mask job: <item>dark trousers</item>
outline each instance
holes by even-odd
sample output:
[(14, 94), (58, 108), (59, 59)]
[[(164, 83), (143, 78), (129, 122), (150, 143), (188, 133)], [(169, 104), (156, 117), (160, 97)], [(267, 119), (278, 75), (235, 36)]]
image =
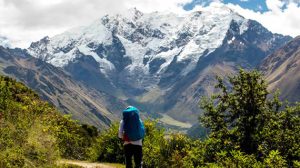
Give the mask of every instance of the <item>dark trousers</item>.
[(128, 145), (124, 145), (125, 158), (126, 164), (126, 168), (132, 168), (132, 155), (134, 158), (135, 168), (142, 168), (142, 146), (138, 145), (126, 144)]

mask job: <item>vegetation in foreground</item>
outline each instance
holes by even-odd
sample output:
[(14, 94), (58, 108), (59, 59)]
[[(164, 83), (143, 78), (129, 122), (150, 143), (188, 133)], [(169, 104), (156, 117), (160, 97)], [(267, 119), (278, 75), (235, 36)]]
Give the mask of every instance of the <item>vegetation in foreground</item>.
[(86, 159), (86, 153), (87, 147), (93, 142), (93, 137), (97, 136), (97, 130), (93, 127), (85, 125), (81, 125), (67, 116), (63, 116), (52, 106), (45, 102), (40, 100), (37, 94), (22, 84), (10, 78), (1, 76), (0, 79), (0, 167), (6, 168), (37, 167), (56, 167), (56, 162), (60, 157), (72, 159)]
[[(176, 168), (209, 167), (300, 167), (300, 104), (291, 105), (281, 103), (276, 94), (271, 98), (261, 74), (256, 71), (248, 72), (240, 70), (239, 74), (228, 79), (230, 85), (224, 85), (224, 80), (218, 79), (217, 87), (220, 93), (209, 98), (203, 98), (200, 105), (205, 112), (200, 118), (201, 124), (205, 127), (210, 129), (210, 133), (205, 140), (193, 140), (182, 134), (172, 134), (166, 138), (163, 130), (153, 121), (145, 121), (146, 133), (143, 149), (144, 155), (143, 159), (144, 167), (172, 167)], [(79, 159), (105, 162), (124, 163), (122, 142), (117, 138), (118, 125), (114, 124), (107, 130), (99, 134), (95, 128), (85, 125), (81, 125), (67, 117), (62, 116), (50, 105), (40, 100), (35, 93), (20, 83), (6, 77), (1, 77), (0, 108), (0, 152), (0, 167), (55, 167), (55, 161), (59, 158)]]
[[(259, 168), (264, 167), (272, 168), (293, 167), (300, 167), (300, 104), (290, 106), (279, 101), (277, 93), (272, 99), (267, 90), (267, 85), (258, 71), (247, 72), (241, 69), (237, 76), (229, 77), (229, 85), (225, 85), (223, 80), (219, 78), (216, 87), (220, 92), (210, 98), (203, 98), (199, 106), (206, 112), (200, 118), (202, 125), (210, 129), (210, 133), (206, 139), (202, 140), (193, 140), (184, 135), (178, 134), (173, 134), (167, 138), (164, 137), (164, 130), (157, 127), (155, 123), (150, 121), (145, 121), (146, 133), (143, 149), (144, 153), (143, 161), (145, 167), (153, 168), (158, 167), (190, 168), (195, 167), (238, 167), (240, 168), (255, 167)], [(93, 160), (124, 163), (122, 150), (122, 146), (116, 136), (118, 130), (116, 123), (110, 129), (103, 133), (97, 139), (90, 149), (89, 157)]]

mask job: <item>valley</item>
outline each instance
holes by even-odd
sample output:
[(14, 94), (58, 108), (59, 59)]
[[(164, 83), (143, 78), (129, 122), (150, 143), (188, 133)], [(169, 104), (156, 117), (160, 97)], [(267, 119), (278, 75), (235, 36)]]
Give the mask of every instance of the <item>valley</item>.
[(271, 33), (258, 22), (244, 18), (227, 7), (221, 6), (211, 6), (202, 11), (198, 11), (183, 15), (179, 15), (172, 13), (144, 13), (135, 8), (129, 10), (124, 13), (113, 15), (106, 15), (90, 25), (70, 30), (50, 38), (46, 37), (37, 42), (33, 42), (28, 49), (29, 54), (50, 64), (61, 69), (71, 77), (74, 82), (82, 83), (88, 90), (95, 90), (117, 98), (129, 104), (139, 107), (146, 116), (161, 117), (160, 112), (180, 122), (192, 124), (198, 123), (198, 116), (202, 113), (197, 104), (202, 96), (207, 96), (214, 93), (215, 77), (234, 74), (241, 68), (250, 70), (255, 68), (270, 54), (288, 42), (292, 37)]

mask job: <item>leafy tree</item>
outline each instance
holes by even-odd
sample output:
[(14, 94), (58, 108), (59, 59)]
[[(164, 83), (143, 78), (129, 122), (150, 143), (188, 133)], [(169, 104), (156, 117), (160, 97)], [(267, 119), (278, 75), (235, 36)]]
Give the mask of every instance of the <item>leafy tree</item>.
[[(221, 92), (209, 98), (202, 98), (201, 107), (206, 111), (200, 119), (203, 125), (210, 130), (208, 138), (201, 140), (193, 140), (182, 134), (175, 134), (165, 135), (164, 129), (158, 127), (157, 123), (149, 120), (145, 120), (146, 136), (143, 142), (143, 160), (145, 168), (166, 167), (178, 167), (182, 168), (203, 167), (281, 167), (300, 167), (300, 103), (292, 106), (286, 102), (284, 107), (278, 98), (278, 93), (271, 97), (267, 90), (267, 86), (261, 74), (257, 71), (247, 72), (241, 69), (239, 74), (228, 78), (228, 84), (219, 77), (217, 87)], [(67, 116), (61, 116), (54, 107), (39, 99), (38, 95), (24, 85), (10, 78), (0, 76), (0, 167), (58, 167), (55, 163), (58, 158), (82, 159), (90, 159), (94, 161), (116, 162), (124, 163), (123, 145), (117, 136), (119, 124), (113, 124), (110, 128), (99, 133), (95, 126), (81, 125)]]
[(271, 152), (278, 154), (276, 155), (280, 155), (287, 160), (287, 165), (292, 165), (294, 160), (300, 160), (300, 104), (296, 104), (295, 106), (288, 106), (283, 110), (274, 114), (265, 125), (265, 126), (261, 132), (261, 139), (262, 141), (259, 147), (260, 152), (262, 153), (264, 157), (270, 157)]
[[(273, 104), (267, 98), (268, 93), (267, 86), (260, 73), (256, 71), (251, 72), (247, 72), (241, 69), (238, 76), (229, 77), (229, 81), (231, 85), (231, 89), (226, 87), (222, 79), (218, 78), (218, 84), (216, 87), (220, 89), (221, 93), (213, 98), (216, 101), (204, 102), (201, 107), (207, 111), (201, 121), (207, 126), (210, 127), (213, 133), (219, 133), (223, 136), (239, 146), (242, 151), (248, 154), (252, 154), (258, 152), (258, 142), (259, 140), (257, 136), (263, 127), (266, 119), (267, 112), (271, 110), (269, 104)], [(216, 107), (213, 103), (217, 103)]]
[[(226, 161), (226, 158), (231, 160), (242, 159), (244, 157), (250, 160), (257, 159), (259, 160), (247, 163), (238, 161), (246, 167), (252, 163), (258, 165), (262, 163), (258, 161), (266, 159), (264, 164), (271, 164), (270, 159), (275, 160), (282, 165), (292, 165), (294, 161), (299, 160), (299, 129), (300, 131), (299, 105), (283, 107), (281, 102), (279, 101), (277, 92), (272, 98), (267, 90), (267, 85), (262, 76), (258, 71), (247, 72), (241, 69), (238, 75), (228, 78), (229, 83), (225, 85), (224, 79), (218, 78), (218, 83), (215, 87), (220, 90), (220, 93), (215, 95), (210, 99), (204, 98), (199, 105), (205, 110), (204, 114), (200, 119), (204, 126), (210, 128), (211, 132), (208, 139), (204, 141), (205, 153), (204, 157), (206, 162), (217, 162), (221, 155)], [(274, 151), (278, 151), (275, 156)]]

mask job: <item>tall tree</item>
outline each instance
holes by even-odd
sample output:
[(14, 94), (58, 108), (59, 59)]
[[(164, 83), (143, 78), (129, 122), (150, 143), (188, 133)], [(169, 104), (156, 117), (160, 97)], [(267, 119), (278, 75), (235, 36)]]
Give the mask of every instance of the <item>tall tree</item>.
[(239, 148), (243, 152), (247, 154), (257, 154), (260, 140), (259, 135), (268, 119), (273, 112), (278, 111), (281, 104), (276, 96), (272, 99), (268, 99), (267, 85), (263, 79), (262, 75), (257, 71), (248, 72), (241, 69), (238, 75), (232, 77), (228, 77), (229, 84), (225, 85), (223, 80), (219, 77), (216, 88), (220, 89), (220, 93), (214, 96), (210, 99), (205, 99), (201, 102), (201, 106), (205, 111), (204, 115), (201, 119), (202, 123), (207, 127), (211, 128), (212, 133), (211, 136), (216, 136), (224, 141), (227, 140)]

